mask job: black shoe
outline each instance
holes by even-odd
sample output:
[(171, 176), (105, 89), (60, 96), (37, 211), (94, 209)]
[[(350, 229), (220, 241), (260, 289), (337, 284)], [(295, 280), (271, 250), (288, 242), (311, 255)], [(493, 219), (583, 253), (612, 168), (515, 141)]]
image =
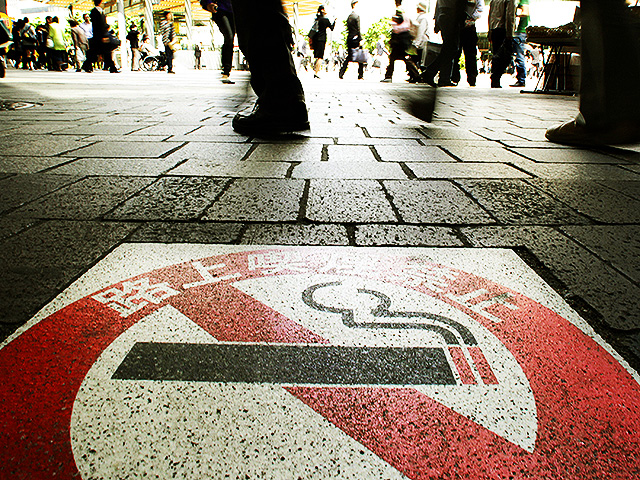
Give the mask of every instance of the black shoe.
[(308, 130), (310, 129), (305, 102), (300, 102), (289, 108), (284, 108), (277, 111), (270, 110), (257, 106), (252, 113), (246, 115), (238, 113), (234, 118), (232, 122), (233, 130), (241, 134), (250, 136), (275, 135)]
[(438, 82), (437, 86), (440, 87), (456, 87), (457, 85), (457, 83), (449, 81), (450, 82)]
[(112, 73), (120, 73), (120, 72), (117, 68), (113, 68), (113, 67), (109, 69), (109, 72)]
[(519, 81), (515, 83), (510, 85), (510, 87), (526, 87), (525, 82), (521, 82)]

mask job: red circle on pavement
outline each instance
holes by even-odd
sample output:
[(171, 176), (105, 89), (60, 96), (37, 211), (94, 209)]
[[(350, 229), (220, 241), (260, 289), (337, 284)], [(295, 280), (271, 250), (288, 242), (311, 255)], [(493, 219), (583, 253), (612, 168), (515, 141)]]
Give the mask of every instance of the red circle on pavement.
[[(412, 388), (290, 386), (285, 389), (410, 478), (637, 478), (640, 474), (640, 386), (635, 379), (604, 347), (558, 314), (521, 294), (484, 278), (406, 255), (373, 253), (352, 250), (335, 256), (332, 249), (273, 249), (226, 254), (161, 268), (105, 288), (59, 309), (8, 342), (0, 351), (1, 396), (0, 437), (3, 443), (1, 472), (9, 478), (71, 478), (78, 475), (70, 441), (70, 422), (75, 398), (85, 376), (102, 352), (119, 336), (139, 320), (165, 305), (172, 305), (222, 342), (323, 343), (327, 340), (245, 295), (232, 285), (241, 280), (282, 275), (329, 274), (364, 277), (417, 290), (461, 310), (491, 332), (510, 351), (528, 378), (536, 403), (538, 427), (535, 449), (529, 452)], [(509, 300), (491, 304), (482, 315), (476, 307), (487, 297)], [(468, 297), (471, 292), (481, 292), (482, 296)]]

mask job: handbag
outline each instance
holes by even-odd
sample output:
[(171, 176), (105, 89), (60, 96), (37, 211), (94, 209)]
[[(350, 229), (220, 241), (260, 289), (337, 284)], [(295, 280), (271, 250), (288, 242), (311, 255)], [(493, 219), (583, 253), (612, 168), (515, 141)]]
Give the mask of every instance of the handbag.
[(358, 63), (364, 64), (368, 63), (368, 55), (366, 51), (362, 48), (355, 48), (357, 49), (353, 49), (352, 61), (354, 61)]

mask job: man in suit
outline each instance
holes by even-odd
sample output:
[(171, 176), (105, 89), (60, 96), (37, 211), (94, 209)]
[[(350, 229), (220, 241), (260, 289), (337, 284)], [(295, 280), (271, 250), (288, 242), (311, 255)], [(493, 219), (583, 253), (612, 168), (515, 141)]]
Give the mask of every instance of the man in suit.
[(232, 124), (235, 131), (247, 135), (269, 135), (308, 130), (309, 124), (303, 88), (297, 75), (290, 48), (293, 43), (291, 27), (280, 0), (232, 0), (239, 45), (248, 62), (251, 75), (251, 85), (258, 98), (253, 111), (248, 114), (238, 113), (234, 118)]
[(111, 73), (119, 73), (113, 61), (111, 53), (115, 47), (111, 40), (109, 33), (109, 29), (104, 12), (102, 8), (103, 0), (94, 0), (95, 8), (91, 10), (90, 15), (92, 26), (93, 36), (89, 41), (89, 49), (87, 56), (82, 68), (86, 72), (90, 73), (93, 69), (93, 65), (97, 60), (97, 56), (101, 55), (106, 66)]
[[(356, 61), (354, 57), (356, 50), (360, 48), (362, 41), (362, 37), (360, 27), (360, 18), (356, 11), (357, 0), (351, 0), (351, 6), (352, 10), (347, 19), (347, 44), (348, 52), (339, 72), (339, 78), (342, 79), (348, 67), (349, 62)], [(367, 64), (359, 61), (358, 72), (358, 79), (363, 79), (364, 70)]]

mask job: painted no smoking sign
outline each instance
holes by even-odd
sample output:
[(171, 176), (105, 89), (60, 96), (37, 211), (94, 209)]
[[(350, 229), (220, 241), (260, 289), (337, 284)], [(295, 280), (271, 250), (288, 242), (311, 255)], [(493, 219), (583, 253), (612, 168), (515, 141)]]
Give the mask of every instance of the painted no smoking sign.
[(637, 478), (640, 474), (640, 378), (553, 291), (509, 250), (273, 247), (123, 244), (86, 274), (0, 347), (0, 401), (1, 478), (357, 478), (516, 478)]

